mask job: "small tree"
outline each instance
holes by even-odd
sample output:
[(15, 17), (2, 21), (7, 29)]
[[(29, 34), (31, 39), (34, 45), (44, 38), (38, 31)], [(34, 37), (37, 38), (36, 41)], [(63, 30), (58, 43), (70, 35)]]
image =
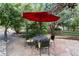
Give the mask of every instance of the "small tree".
[(14, 7), (10, 4), (1, 4), (0, 7), (0, 15), (1, 25), (5, 27), (4, 35), (5, 37), (4, 38), (6, 42), (7, 40), (7, 29), (9, 28), (11, 20), (10, 15), (11, 17), (11, 13), (13, 9), (12, 7)]
[(5, 27), (4, 35), (5, 37), (4, 38), (7, 42), (7, 29), (10, 27), (14, 28), (17, 33), (18, 33), (21, 25), (22, 20), (21, 22), (22, 19), (20, 13), (15, 7), (13, 4), (8, 4), (10, 3), (6, 4), (8, 3), (3, 4), (3, 2), (0, 6), (0, 15), (1, 25)]
[(71, 27), (74, 32), (78, 27), (79, 25), (79, 17), (77, 17), (79, 16), (75, 17), (71, 24)]

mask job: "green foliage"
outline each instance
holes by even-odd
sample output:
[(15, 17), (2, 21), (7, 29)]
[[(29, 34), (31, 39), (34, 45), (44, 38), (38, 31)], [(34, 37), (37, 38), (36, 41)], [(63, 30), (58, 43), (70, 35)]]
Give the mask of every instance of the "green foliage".
[(46, 32), (47, 29), (46, 26), (42, 24), (41, 29), (40, 28), (39, 23), (37, 22), (32, 22), (32, 23), (27, 25), (28, 31), (26, 34), (27, 34), (27, 38), (31, 38), (38, 35), (42, 34), (46, 34), (47, 30)]
[[(28, 19), (25, 20), (23, 19), (21, 13), (26, 12), (36, 12), (47, 11), (52, 10), (51, 13), (52, 13), (54, 6), (57, 4), (48, 3), (44, 4), (40, 3), (32, 3), (34, 4), (28, 3), (23, 3), (25, 4), (20, 3), (16, 4), (18, 3), (14, 4), (14, 3), (11, 4), (7, 3), (3, 3), (1, 4), (0, 5), (0, 25), (3, 26), (10, 28), (8, 27), (10, 27), (16, 31), (17, 32), (19, 32), (21, 29), (21, 27), (26, 27), (25, 31), (26, 29), (26, 34), (28, 38), (34, 37), (35, 36), (41, 33), (41, 34), (45, 34), (48, 33), (48, 25), (50, 24), (54, 25), (55, 24), (51, 24), (54, 22), (48, 23), (41, 23), (41, 27), (40, 28), (40, 23), (38, 22), (33, 22), (26, 20)], [(57, 23), (63, 24), (62, 25), (62, 26), (72, 29), (73, 31), (77, 29), (78, 29), (79, 25), (79, 15), (78, 17), (79, 13), (79, 4), (77, 4), (77, 7), (76, 5), (74, 9), (72, 5), (74, 4), (67, 4), (67, 6), (66, 7), (62, 7), (59, 9), (55, 10), (58, 11), (57, 14), (59, 17), (60, 15), (60, 19)], [(61, 30), (58, 28), (54, 29), (57, 30)], [(52, 28), (52, 33), (54, 31)], [(60, 5), (63, 6), (61, 5), (63, 4), (58, 4)], [(69, 8), (67, 8), (68, 5)], [(59, 8), (59, 6), (57, 7)], [(62, 12), (61, 10), (62, 8)], [(64, 6), (64, 3), (63, 5)]]
[(0, 16), (1, 24), (2, 26), (14, 28), (15, 31), (19, 31), (21, 26), (22, 21), (21, 14), (19, 11), (18, 9), (17, 11), (17, 7), (16, 7), (12, 4), (4, 3), (6, 4), (1, 4), (0, 9), (1, 12), (0, 13), (1, 15)]
[(79, 6), (78, 8), (79, 4), (76, 5), (78, 6), (74, 6), (76, 7), (71, 9), (71, 8), (66, 9), (68, 8), (66, 8), (61, 12), (58, 14), (61, 18), (62, 19), (58, 22), (60, 23), (65, 27), (67, 27), (69, 29), (67, 30), (72, 29), (74, 32), (76, 29), (79, 25), (78, 26), (79, 20), (78, 22), (79, 15), (78, 17), (79, 10)]
[(75, 17), (71, 23), (71, 25), (70, 25), (74, 32), (78, 27), (79, 25), (79, 17)]
[(11, 13), (13, 9), (12, 8), (11, 9), (12, 5), (9, 6), (9, 4), (1, 4), (0, 9), (0, 15), (1, 25), (8, 26), (6, 25), (10, 25), (9, 21), (12, 19), (9, 18), (11, 14), (9, 13)]

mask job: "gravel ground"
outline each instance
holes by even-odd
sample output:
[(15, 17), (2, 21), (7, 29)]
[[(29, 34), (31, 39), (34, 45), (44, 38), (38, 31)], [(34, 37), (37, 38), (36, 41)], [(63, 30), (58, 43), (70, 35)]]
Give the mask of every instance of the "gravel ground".
[(6, 56), (6, 42), (2, 40), (0, 40), (0, 56)]
[(6, 56), (6, 42), (2, 39), (4, 38), (3, 34), (4, 28), (0, 27), (0, 56)]

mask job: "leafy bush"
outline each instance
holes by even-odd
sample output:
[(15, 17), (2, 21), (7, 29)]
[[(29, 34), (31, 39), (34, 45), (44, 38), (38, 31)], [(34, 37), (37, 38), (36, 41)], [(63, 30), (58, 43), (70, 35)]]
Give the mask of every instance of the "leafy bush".
[(26, 32), (27, 38), (31, 38), (38, 35), (42, 34), (46, 34), (47, 33), (47, 29), (45, 25), (44, 27), (43, 23), (40, 29), (39, 23), (35, 22), (34, 22), (28, 25), (28, 32), (27, 34)]

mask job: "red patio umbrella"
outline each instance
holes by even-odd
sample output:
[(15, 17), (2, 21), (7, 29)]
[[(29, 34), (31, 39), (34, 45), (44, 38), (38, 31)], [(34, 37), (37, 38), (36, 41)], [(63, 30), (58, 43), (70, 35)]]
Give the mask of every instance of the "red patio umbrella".
[(54, 22), (58, 20), (59, 20), (60, 17), (50, 14), (47, 12), (24, 12), (23, 14), (23, 18), (25, 18), (31, 21), (42, 22)]
[[(24, 12), (23, 14), (23, 18), (25, 18), (31, 21), (42, 22), (54, 22), (58, 20), (59, 20), (60, 17), (50, 14), (47, 12)], [(41, 48), (40, 50), (40, 56), (41, 54)], [(40, 29), (41, 29), (41, 23), (40, 25)], [(42, 30), (40, 30), (40, 31), (41, 31)]]

